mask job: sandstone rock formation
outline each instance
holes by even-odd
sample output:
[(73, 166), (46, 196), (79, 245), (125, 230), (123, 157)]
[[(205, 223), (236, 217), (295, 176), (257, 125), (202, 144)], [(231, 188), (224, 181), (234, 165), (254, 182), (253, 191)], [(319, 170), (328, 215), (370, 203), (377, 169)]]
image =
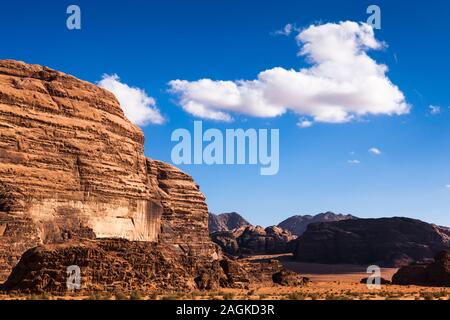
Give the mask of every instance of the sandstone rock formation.
[(392, 280), (393, 284), (402, 285), (416, 285), (427, 286), (446, 287), (450, 287), (450, 252), (443, 251), (443, 252), (438, 253), (433, 261), (423, 262), (417, 262), (399, 269), (397, 273), (394, 275)]
[(315, 224), (309, 225), (307, 231), (296, 240), (295, 259), (299, 261), (332, 264), (352, 264), (367, 265), (372, 264), (389, 267), (403, 266), (415, 261), (433, 257), (438, 251), (450, 249), (450, 237), (446, 229), (417, 220), (406, 218), (385, 218), (381, 219), (361, 219)]
[(237, 261), (227, 258), (209, 238), (208, 227), (208, 209), (203, 195), (191, 177), (173, 166), (144, 156), (142, 131), (127, 120), (114, 96), (110, 93), (94, 85), (45, 67), (0, 59), (0, 282), (7, 279), (0, 289), (28, 293), (51, 293), (58, 294), (66, 292), (67, 267), (75, 265), (81, 269), (82, 292), (113, 291), (150, 293), (157, 289), (171, 290), (214, 289), (220, 286), (244, 287), (253, 282), (272, 283), (272, 275), (282, 270), (281, 263), (274, 261), (260, 263)]
[(170, 247), (154, 243), (131, 241), (120, 239), (105, 239), (103, 240), (91, 240), (71, 241), (60, 244), (50, 244), (41, 246), (28, 250), (21, 259), (6, 282), (0, 286), (0, 290), (12, 291), (29, 294), (51, 293), (57, 295), (61, 295), (67, 292), (67, 267), (73, 265), (80, 267), (81, 271), (81, 290), (77, 293), (110, 292), (120, 292), (129, 293), (133, 291), (148, 294), (162, 289), (167, 292), (199, 290), (215, 290), (221, 287), (246, 288), (251, 284), (273, 285), (272, 275), (283, 270), (281, 264), (277, 261), (258, 262), (240, 261), (233, 260), (226, 257), (208, 263), (194, 256), (184, 254), (181, 249), (175, 250)]
[(208, 221), (208, 228), (210, 233), (221, 231), (227, 231), (239, 228), (245, 226), (250, 226), (251, 224), (240, 215), (235, 212), (230, 213), (224, 213), (217, 215), (209, 212)]
[(292, 252), (292, 242), (296, 237), (281, 228), (272, 226), (265, 229), (259, 226), (245, 226), (229, 231), (216, 232), (211, 235), (212, 240), (221, 247), (223, 251), (231, 255), (248, 254), (275, 254)]
[(300, 236), (305, 232), (309, 224), (315, 223), (326, 222), (331, 222), (344, 220), (357, 219), (357, 217), (350, 215), (336, 214), (332, 212), (325, 212), (327, 213), (322, 213), (314, 216), (310, 215), (299, 215), (293, 216), (281, 222), (278, 226), (279, 227), (292, 233), (293, 235)]
[[(94, 85), (45, 67), (7, 60), (0, 60), (0, 282), (5, 279), (24, 251), (38, 245), (60, 243), (80, 239), (96, 239), (117, 238), (135, 241), (155, 242), (161, 247), (171, 248), (187, 257), (195, 256), (198, 263), (210, 263), (219, 258), (216, 247), (209, 239), (207, 226), (208, 212), (204, 197), (192, 178), (171, 165), (148, 159), (144, 155), (144, 136), (140, 129), (128, 121), (113, 94)], [(97, 249), (83, 251), (97, 255)], [(110, 244), (100, 245), (101, 250)]]

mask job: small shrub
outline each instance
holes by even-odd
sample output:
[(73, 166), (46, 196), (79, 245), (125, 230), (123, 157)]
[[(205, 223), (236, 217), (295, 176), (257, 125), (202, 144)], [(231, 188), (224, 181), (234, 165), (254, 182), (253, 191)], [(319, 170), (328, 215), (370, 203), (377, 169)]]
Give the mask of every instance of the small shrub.
[(223, 301), (224, 300), (233, 300), (235, 296), (233, 293), (226, 293), (222, 294)]
[(176, 294), (172, 294), (170, 295), (166, 295), (161, 297), (161, 300), (178, 300), (184, 295)]
[(116, 291), (114, 294), (116, 300), (127, 300), (127, 296), (122, 292), (120, 291)]
[(132, 291), (130, 295), (130, 300), (143, 300), (143, 297), (141, 293), (137, 291)]
[(299, 292), (294, 292), (289, 294), (288, 294), (287, 298), (289, 299), (287, 300), (303, 300), (305, 299), (305, 295)]
[(159, 295), (155, 292), (152, 293), (147, 297), (151, 300), (157, 300), (158, 296)]

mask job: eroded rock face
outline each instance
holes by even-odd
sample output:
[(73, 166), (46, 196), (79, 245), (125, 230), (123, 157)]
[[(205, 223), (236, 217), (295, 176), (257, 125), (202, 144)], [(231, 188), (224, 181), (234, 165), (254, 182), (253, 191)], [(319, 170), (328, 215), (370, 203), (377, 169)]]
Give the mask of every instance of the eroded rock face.
[(178, 248), (186, 254), (196, 256), (198, 260), (212, 261), (220, 258), (220, 251), (214, 243), (210, 239), (208, 231), (208, 208), (205, 201), (205, 197), (191, 176), (172, 165), (159, 161), (147, 159), (147, 170), (151, 188), (158, 194), (162, 208), (160, 227), (160, 232), (158, 236), (158, 244), (172, 246)]
[(240, 228), (229, 231), (218, 232), (211, 234), (212, 240), (221, 247), (223, 251), (231, 255), (248, 254), (275, 254), (292, 252), (292, 242), (296, 237), (281, 228), (272, 226), (265, 229), (259, 226), (245, 226)]
[(160, 290), (167, 292), (199, 290), (215, 290), (222, 287), (247, 288), (250, 284), (267, 285), (272, 285), (272, 275), (283, 269), (279, 261), (268, 261), (259, 263), (235, 260), (224, 257), (219, 260), (205, 261), (195, 255), (188, 255), (182, 250), (155, 243), (130, 241), (121, 239), (103, 239), (101, 240), (91, 240), (71, 241), (61, 244), (50, 244), (37, 247), (29, 250), (24, 254), (6, 282), (0, 286), (0, 290), (11, 291), (22, 293), (48, 293), (57, 295), (68, 292), (67, 283), (67, 267), (75, 265), (80, 268), (81, 287), (78, 293), (109, 292), (117, 292), (130, 293), (135, 291), (147, 294)]
[(148, 159), (144, 156), (144, 136), (140, 129), (128, 121), (113, 94), (94, 85), (48, 68), (14, 61), (0, 60), (0, 281), (4, 280), (23, 252), (38, 245), (64, 242), (77, 239), (119, 238), (135, 241), (156, 242), (169, 245), (187, 255), (196, 255), (200, 260), (211, 261), (218, 258), (214, 244), (209, 240), (207, 226), (207, 208), (204, 197), (192, 178), (171, 165)]
[(411, 264), (409, 263), (427, 258), (433, 258), (436, 253), (450, 248), (450, 238), (445, 229), (417, 220), (406, 218), (384, 218), (382, 219), (362, 219), (323, 223), (309, 225), (307, 231), (296, 240), (295, 259), (299, 261), (332, 264), (343, 264), (376, 265), (390, 267), (396, 267)]
[(63, 230), (90, 227), (97, 237), (109, 237), (118, 236), (133, 240), (152, 240), (156, 238), (155, 227), (149, 224), (148, 215), (152, 213), (149, 207), (152, 199), (157, 200), (152, 194), (148, 181), (143, 145), (144, 138), (141, 130), (127, 120), (113, 95), (91, 84), (48, 68), (11, 61), (0, 61), (0, 166), (2, 210), (5, 215), (28, 219), (38, 226), (37, 235), (44, 243), (62, 239)]
[(101, 240), (69, 242), (61, 244), (46, 245), (31, 249), (25, 253), (2, 288), (8, 291), (14, 290), (27, 293), (48, 293), (61, 294), (68, 291), (66, 284), (68, 277), (66, 268), (74, 264), (81, 268), (81, 287), (85, 292), (106, 291), (117, 291), (124, 292), (132, 290), (146, 292), (152, 291), (164, 285), (168, 290), (176, 288), (185, 289), (194, 286), (193, 280), (187, 282), (196, 267), (194, 259), (170, 250), (158, 246), (154, 243), (118, 240)]
[(433, 261), (423, 262), (417, 262), (399, 269), (397, 273), (394, 275), (392, 280), (393, 284), (402, 285), (414, 285), (427, 286), (450, 287), (450, 252), (443, 251), (436, 255), (435, 259)]

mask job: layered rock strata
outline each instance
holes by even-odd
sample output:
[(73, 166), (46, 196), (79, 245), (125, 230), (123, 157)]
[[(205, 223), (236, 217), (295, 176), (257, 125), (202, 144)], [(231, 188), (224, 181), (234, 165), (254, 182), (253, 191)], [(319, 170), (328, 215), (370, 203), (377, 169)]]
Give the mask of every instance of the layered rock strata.
[[(251, 284), (268, 285), (273, 285), (272, 275), (281, 271), (283, 266), (277, 261), (269, 261), (260, 263), (233, 260), (225, 257), (221, 259), (207, 262), (192, 255), (187, 255), (178, 250), (155, 243), (139, 242), (120, 239), (104, 239), (102, 240), (92, 240), (72, 241), (61, 244), (50, 244), (37, 247), (29, 250), (24, 254), (8, 279), (0, 288), (2, 290), (30, 294), (50, 293), (56, 295), (61, 295), (75, 291), (79, 294), (98, 292), (120, 292), (124, 293), (139, 292), (145, 294), (150, 294), (160, 290), (167, 292), (174, 292), (198, 290), (213, 290), (221, 287), (248, 288)], [(79, 290), (69, 290), (74, 279), (67, 272), (70, 266), (79, 266)]]
[(142, 131), (127, 119), (113, 94), (94, 85), (71, 76), (45, 67), (7, 60), (0, 60), (0, 281), (4, 280), (26, 250), (39, 245), (61, 243), (83, 239), (108, 239), (113, 238), (144, 242), (143, 246), (152, 242), (186, 256), (195, 256), (199, 262), (210, 262), (218, 258), (218, 253), (213, 243), (209, 240), (207, 226), (208, 212), (204, 197), (192, 178), (171, 165), (148, 159), (144, 156), (144, 137)]

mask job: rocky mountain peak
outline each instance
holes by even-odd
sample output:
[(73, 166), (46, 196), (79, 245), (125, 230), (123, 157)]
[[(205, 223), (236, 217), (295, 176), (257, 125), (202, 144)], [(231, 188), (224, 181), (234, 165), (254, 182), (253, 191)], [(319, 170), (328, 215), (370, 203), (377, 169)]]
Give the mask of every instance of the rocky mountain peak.
[(229, 213), (224, 213), (217, 215), (209, 212), (208, 223), (208, 227), (210, 233), (221, 231), (226, 231), (236, 229), (245, 226), (252, 225), (239, 214), (235, 212)]

